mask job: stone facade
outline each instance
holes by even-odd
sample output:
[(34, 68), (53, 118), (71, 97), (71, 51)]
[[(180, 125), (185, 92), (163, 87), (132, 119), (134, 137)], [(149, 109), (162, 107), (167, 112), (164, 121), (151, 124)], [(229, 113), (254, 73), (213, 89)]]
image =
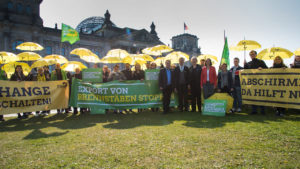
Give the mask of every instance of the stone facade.
[(201, 49), (198, 45), (198, 41), (199, 39), (197, 36), (186, 33), (182, 34), (176, 36), (173, 36), (171, 40), (172, 40), (172, 48), (176, 51), (181, 51), (186, 53), (190, 55), (190, 58), (194, 56), (198, 56), (201, 55)]

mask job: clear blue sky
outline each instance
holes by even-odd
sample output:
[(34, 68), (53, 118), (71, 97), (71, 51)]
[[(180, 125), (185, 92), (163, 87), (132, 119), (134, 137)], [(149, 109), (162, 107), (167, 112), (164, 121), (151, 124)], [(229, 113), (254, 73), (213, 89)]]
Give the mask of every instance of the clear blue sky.
[[(44, 21), (44, 26), (53, 27), (58, 22), (59, 28), (62, 22), (75, 28), (83, 19), (92, 16), (103, 16), (107, 8), (111, 14), (111, 19), (118, 27), (129, 27), (139, 29), (145, 28), (149, 31), (151, 22), (154, 21), (158, 35), (165, 44), (171, 44), (170, 39), (174, 36), (183, 33), (183, 23), (185, 22), (189, 28), (188, 33), (193, 34), (199, 37), (199, 45), (202, 49), (202, 53), (207, 54), (212, 54), (216, 56), (221, 57), (224, 42), (223, 35), (225, 29), (229, 45), (236, 45), (239, 41), (245, 38), (249, 40), (255, 40), (262, 45), (262, 49), (277, 46), (287, 48), (293, 52), (300, 47), (300, 0), (75, 0), (44, 0), (41, 6), (41, 16)], [(230, 57), (239, 57), (243, 58), (243, 52), (236, 52), (230, 51)], [(291, 59), (285, 61), (289, 63)]]

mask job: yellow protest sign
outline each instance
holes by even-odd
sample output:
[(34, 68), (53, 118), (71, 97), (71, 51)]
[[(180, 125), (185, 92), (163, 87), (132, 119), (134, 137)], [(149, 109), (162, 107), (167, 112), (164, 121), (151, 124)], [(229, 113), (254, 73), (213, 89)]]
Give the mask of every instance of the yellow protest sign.
[(41, 111), (46, 110), (66, 108), (68, 107), (69, 95), (69, 85), (67, 80), (60, 81), (35, 82), (31, 82), (23, 81), (25, 82), (8, 81), (4, 81), (0, 80), (0, 114), (6, 114), (26, 112)]
[(252, 69), (240, 71), (240, 78), (243, 104), (259, 105), (264, 106), (279, 107), (300, 109), (300, 69), (288, 69), (279, 68), (275, 69), (266, 69), (260, 70), (256, 69)]

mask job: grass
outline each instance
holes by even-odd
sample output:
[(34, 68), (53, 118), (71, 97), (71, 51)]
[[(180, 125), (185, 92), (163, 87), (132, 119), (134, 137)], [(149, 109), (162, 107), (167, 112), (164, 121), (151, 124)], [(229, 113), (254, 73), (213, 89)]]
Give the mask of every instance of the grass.
[(220, 117), (203, 116), (198, 113), (186, 112), (174, 112), (166, 115), (156, 112), (144, 112), (137, 114), (118, 115), (114, 114), (100, 115), (53, 115), (45, 117), (32, 117), (21, 121), (14, 118), (10, 118), (0, 124), (0, 168), (300, 168), (300, 114), (291, 110), (289, 115), (283, 118), (275, 116), (271, 111), (266, 115), (250, 115), (242, 113)]

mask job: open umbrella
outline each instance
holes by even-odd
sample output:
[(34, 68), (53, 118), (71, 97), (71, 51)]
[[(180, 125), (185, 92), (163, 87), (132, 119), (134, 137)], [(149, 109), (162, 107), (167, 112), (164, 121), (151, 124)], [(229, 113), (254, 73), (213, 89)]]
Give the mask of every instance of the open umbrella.
[(113, 49), (108, 51), (106, 56), (104, 57), (108, 56), (106, 57), (118, 57), (122, 59), (128, 56), (130, 56), (130, 55), (127, 51), (120, 49)]
[(130, 54), (131, 57), (135, 59), (143, 59), (143, 60), (151, 62), (155, 60), (149, 55), (145, 54)]
[(44, 57), (44, 61), (45, 59), (50, 65), (58, 63), (61, 64), (68, 63), (68, 61), (65, 57), (60, 55), (52, 54), (53, 55), (48, 55)]
[(33, 42), (26, 42), (22, 43), (16, 47), (16, 49), (28, 51), (39, 51), (44, 49), (42, 46), (37, 43)]
[(165, 57), (165, 60), (170, 60), (172, 64), (179, 63), (179, 59), (182, 58), (184, 58), (185, 63), (187, 61), (189, 61), (189, 55), (183, 52), (176, 51), (178, 52), (173, 52), (169, 54)]
[(141, 51), (145, 54), (146, 54), (150, 55), (159, 56), (163, 54), (164, 53), (173, 51), (173, 49), (168, 46), (164, 45), (156, 45), (158, 46), (150, 47), (146, 48)]
[(100, 63), (100, 59), (99, 58), (96, 54), (91, 54), (93, 55), (86, 55), (80, 56), (81, 59), (87, 62), (98, 63)]
[(129, 63), (131, 65), (136, 65), (134, 64), (139, 63), (141, 65), (145, 64), (146, 63), (148, 62), (146, 61), (145, 60), (140, 58), (136, 58), (126, 57), (123, 61), (123, 63)]
[(2, 51), (1, 53), (0, 51), (0, 64), (3, 64), (11, 62), (18, 61), (20, 60), (18, 56), (13, 53), (9, 52)]
[(300, 56), (300, 48), (299, 48), (294, 52), (295, 56)]
[(32, 61), (41, 59), (42, 57), (38, 54), (34, 52), (24, 52), (20, 53), (16, 56), (18, 56), (20, 61)]
[(239, 51), (244, 51), (244, 60), (246, 57), (246, 51), (253, 50), (261, 48), (261, 45), (257, 42), (253, 40), (243, 40), (239, 42), (236, 46), (230, 47), (230, 50)]
[(159, 57), (155, 59), (154, 62), (155, 62), (157, 66), (161, 66), (162, 63), (164, 66), (165, 62), (165, 57)]
[(258, 53), (257, 57), (258, 59), (267, 60), (275, 60), (273, 59), (277, 56), (279, 56), (284, 59), (289, 58), (294, 55), (292, 52), (287, 49), (279, 47), (271, 47), (273, 48), (269, 48), (265, 49)]
[(2, 66), (2, 70), (4, 70), (7, 74), (7, 75), (9, 79), (14, 72), (15, 72), (15, 68), (17, 65), (21, 65), (23, 70), (23, 73), (26, 75), (28, 75), (31, 70), (30, 66), (26, 63), (22, 62), (10, 62)]
[(213, 61), (218, 62), (218, 58), (216, 56), (208, 54), (201, 54), (203, 55), (199, 55), (197, 58), (198, 62), (199, 61), (202, 59), (203, 59), (205, 60), (209, 58)]
[(31, 68), (35, 68), (39, 67), (48, 66), (50, 65), (48, 61), (44, 59), (40, 59), (36, 61), (31, 65)]
[(102, 63), (124, 63), (124, 60), (128, 63), (132, 61), (132, 59), (129, 55), (127, 56), (124, 58), (123, 58), (116, 56), (107, 56), (103, 57), (100, 61)]
[(62, 66), (61, 69), (65, 70), (66, 71), (70, 71), (74, 72), (76, 68), (79, 68), (80, 70), (88, 68), (80, 62), (76, 61), (71, 61), (67, 63)]
[(73, 49), (70, 53), (71, 54), (80, 56), (84, 56), (93, 55), (94, 53), (90, 50), (86, 48), (77, 48)]

